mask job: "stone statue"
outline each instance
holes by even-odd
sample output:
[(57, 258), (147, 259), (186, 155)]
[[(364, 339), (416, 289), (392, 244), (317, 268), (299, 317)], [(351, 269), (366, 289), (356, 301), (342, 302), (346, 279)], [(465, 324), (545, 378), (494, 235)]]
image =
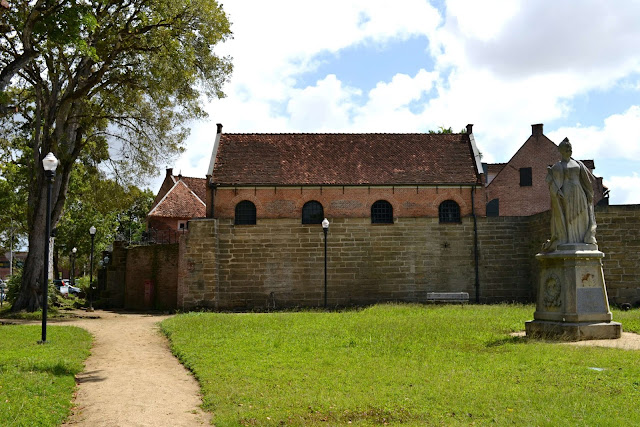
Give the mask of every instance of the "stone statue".
[(551, 201), (551, 238), (544, 243), (542, 250), (546, 252), (556, 251), (558, 244), (575, 243), (596, 244), (595, 234), (596, 226), (593, 202), (594, 191), (593, 184), (595, 178), (583, 163), (572, 158), (572, 145), (566, 137), (558, 146), (562, 160), (549, 167), (546, 180), (549, 186)]

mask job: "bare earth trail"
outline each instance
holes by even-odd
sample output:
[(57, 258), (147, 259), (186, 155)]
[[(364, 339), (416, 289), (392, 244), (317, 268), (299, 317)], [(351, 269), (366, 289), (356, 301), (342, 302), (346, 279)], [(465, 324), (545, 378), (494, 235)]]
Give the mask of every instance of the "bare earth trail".
[[(82, 317), (59, 322), (52, 320), (50, 324), (76, 325), (87, 330), (95, 337), (90, 357), (86, 361), (85, 370), (77, 376), (78, 388), (72, 415), (64, 425), (85, 426), (200, 426), (210, 424), (210, 415), (200, 409), (201, 402), (198, 383), (170, 352), (168, 341), (161, 333), (157, 323), (169, 317), (160, 315), (119, 313), (97, 310), (93, 313), (77, 312)], [(55, 333), (49, 333), (49, 339), (55, 339)]]

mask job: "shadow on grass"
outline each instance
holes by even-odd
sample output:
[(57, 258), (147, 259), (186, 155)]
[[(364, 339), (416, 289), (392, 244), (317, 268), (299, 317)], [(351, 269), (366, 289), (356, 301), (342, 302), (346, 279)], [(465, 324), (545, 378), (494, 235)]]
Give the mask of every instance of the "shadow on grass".
[(512, 345), (517, 344), (523, 344), (528, 342), (527, 336), (510, 336), (502, 338), (486, 343), (486, 347), (490, 348), (493, 347), (497, 347), (510, 344)]
[(54, 364), (33, 364), (22, 367), (21, 370), (32, 371), (47, 373), (57, 376), (73, 376), (78, 372), (75, 370), (70, 368), (66, 363), (62, 362), (58, 362)]

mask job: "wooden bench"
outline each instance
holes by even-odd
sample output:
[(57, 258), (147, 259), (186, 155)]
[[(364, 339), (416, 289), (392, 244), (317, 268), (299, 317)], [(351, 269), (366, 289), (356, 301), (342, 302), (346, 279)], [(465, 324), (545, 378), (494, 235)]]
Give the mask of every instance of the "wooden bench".
[(469, 293), (465, 292), (427, 292), (427, 302), (434, 303), (459, 303), (463, 304), (469, 302)]

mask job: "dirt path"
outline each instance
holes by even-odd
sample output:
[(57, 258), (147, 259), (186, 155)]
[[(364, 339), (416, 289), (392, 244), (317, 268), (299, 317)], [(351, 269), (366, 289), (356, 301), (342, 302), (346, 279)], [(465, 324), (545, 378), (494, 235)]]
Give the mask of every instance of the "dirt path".
[(211, 417), (200, 409), (201, 402), (198, 383), (170, 352), (166, 338), (160, 332), (157, 323), (169, 317), (145, 314), (121, 314), (98, 310), (93, 313), (78, 312), (83, 317), (59, 323), (80, 326), (94, 335), (94, 344), (83, 372), (77, 376), (78, 390), (72, 415), (65, 425), (98, 426), (199, 426), (209, 424)]

